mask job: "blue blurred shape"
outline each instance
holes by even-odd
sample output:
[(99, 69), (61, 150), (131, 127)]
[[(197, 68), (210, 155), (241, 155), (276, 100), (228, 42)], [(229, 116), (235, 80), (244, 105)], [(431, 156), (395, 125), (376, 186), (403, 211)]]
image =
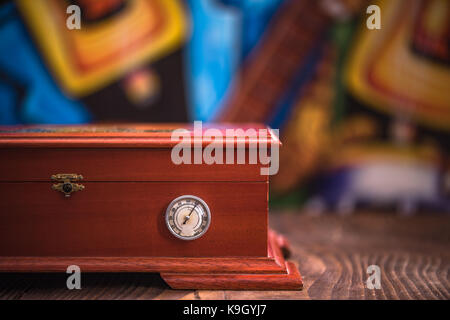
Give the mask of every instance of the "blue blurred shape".
[(242, 42), (242, 56), (245, 58), (257, 44), (263, 35), (270, 20), (278, 7), (284, 0), (222, 0), (222, 2), (236, 7), (240, 9), (243, 15)]
[(54, 82), (40, 58), (20, 18), (14, 3), (8, 3), (0, 7), (0, 123), (9, 125), (21, 123), (45, 123), (54, 124), (65, 123), (70, 124), (83, 123), (90, 120), (90, 115), (83, 105), (71, 99), (63, 94)]
[(196, 120), (208, 121), (213, 119), (219, 111), (223, 104), (231, 87), (233, 78), (237, 71), (241, 61), (252, 49), (256, 45), (263, 33), (274, 11), (283, 0), (246, 0), (242, 1), (232, 0), (188, 0), (192, 19), (192, 35), (188, 47), (187, 59), (189, 96), (191, 108), (191, 117)]
[(234, 9), (209, 0), (188, 0), (192, 17), (192, 36), (188, 46), (188, 78), (189, 97), (192, 110), (191, 115), (195, 120), (210, 121), (220, 107), (239, 62), (241, 17), (238, 11)]

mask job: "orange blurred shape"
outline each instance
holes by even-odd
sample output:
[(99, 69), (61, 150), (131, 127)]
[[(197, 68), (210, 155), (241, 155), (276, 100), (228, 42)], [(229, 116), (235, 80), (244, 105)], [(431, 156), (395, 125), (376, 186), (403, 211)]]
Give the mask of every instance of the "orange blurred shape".
[(76, 1), (82, 9), (83, 13), (87, 19), (92, 20), (97, 19), (114, 11), (123, 4), (127, 0), (104, 0), (98, 1), (100, 0), (78, 0)]

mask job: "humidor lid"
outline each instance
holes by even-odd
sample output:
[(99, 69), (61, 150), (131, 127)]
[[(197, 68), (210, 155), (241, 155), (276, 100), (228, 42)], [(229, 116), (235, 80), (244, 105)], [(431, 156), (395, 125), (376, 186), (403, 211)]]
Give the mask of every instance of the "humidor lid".
[[(251, 154), (261, 156), (261, 142), (267, 146), (266, 152), (272, 152), (273, 147), (277, 147), (280, 143), (274, 132), (263, 125), (253, 124), (240, 125), (210, 124), (199, 127), (197, 122), (193, 124), (185, 124), (89, 125), (63, 126), (59, 125), (0, 127), (0, 182), (40, 182), (47, 181), (56, 174), (76, 174), (82, 176), (85, 182), (109, 181), (114, 182), (132, 181), (232, 181), (236, 182), (249, 181), (268, 182), (268, 175), (261, 175), (261, 168), (268, 167), (268, 163), (248, 161)], [(206, 163), (205, 158), (199, 163), (195, 163), (196, 150), (200, 149), (200, 159), (206, 152), (208, 146), (213, 146), (219, 142), (224, 149), (221, 157), (224, 161), (220, 163)], [(178, 163), (173, 157), (175, 146), (187, 146), (188, 161)], [(245, 155), (244, 164), (236, 161), (238, 154)], [(228, 161), (229, 152), (233, 161)], [(215, 139), (222, 134), (221, 139)]]
[(272, 129), (260, 124), (218, 124), (210, 123), (208, 124), (120, 124), (65, 125), (41, 125), (19, 126), (0, 126), (0, 148), (24, 148), (28, 147), (37, 148), (158, 148), (170, 148), (176, 145), (206, 146), (220, 143), (228, 147), (251, 147), (263, 142), (269, 146), (274, 143), (280, 144), (279, 139)]

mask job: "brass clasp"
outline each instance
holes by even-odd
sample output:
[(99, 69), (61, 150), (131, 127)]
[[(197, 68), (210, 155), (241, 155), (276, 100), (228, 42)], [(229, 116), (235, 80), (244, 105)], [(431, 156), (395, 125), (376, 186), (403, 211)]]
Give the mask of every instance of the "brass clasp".
[(81, 184), (73, 183), (73, 181), (83, 180), (83, 176), (82, 175), (74, 174), (56, 174), (51, 176), (51, 180), (58, 181), (59, 183), (53, 185), (52, 188), (54, 190), (59, 191), (65, 194), (65, 197), (70, 197), (72, 192), (80, 191), (84, 190), (85, 186)]

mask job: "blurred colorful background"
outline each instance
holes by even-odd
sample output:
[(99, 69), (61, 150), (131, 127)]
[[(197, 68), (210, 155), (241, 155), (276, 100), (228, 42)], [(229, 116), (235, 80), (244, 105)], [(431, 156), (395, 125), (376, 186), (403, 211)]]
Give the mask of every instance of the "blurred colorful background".
[[(343, 214), (374, 208), (408, 214), (419, 212), (450, 213), (450, 0), (187, 0), (19, 0), (1, 2), (0, 11), (0, 124), (73, 124), (95, 122), (184, 122), (198, 120), (213, 122), (262, 122), (279, 129), (283, 146), (280, 152), (280, 172), (271, 178), (271, 208), (299, 208), (314, 214), (333, 212)], [(365, 23), (371, 15), (366, 9), (375, 3), (381, 10), (381, 29), (370, 30)], [(71, 14), (66, 11), (71, 4), (81, 8), (81, 29), (69, 29), (66, 23)]]

